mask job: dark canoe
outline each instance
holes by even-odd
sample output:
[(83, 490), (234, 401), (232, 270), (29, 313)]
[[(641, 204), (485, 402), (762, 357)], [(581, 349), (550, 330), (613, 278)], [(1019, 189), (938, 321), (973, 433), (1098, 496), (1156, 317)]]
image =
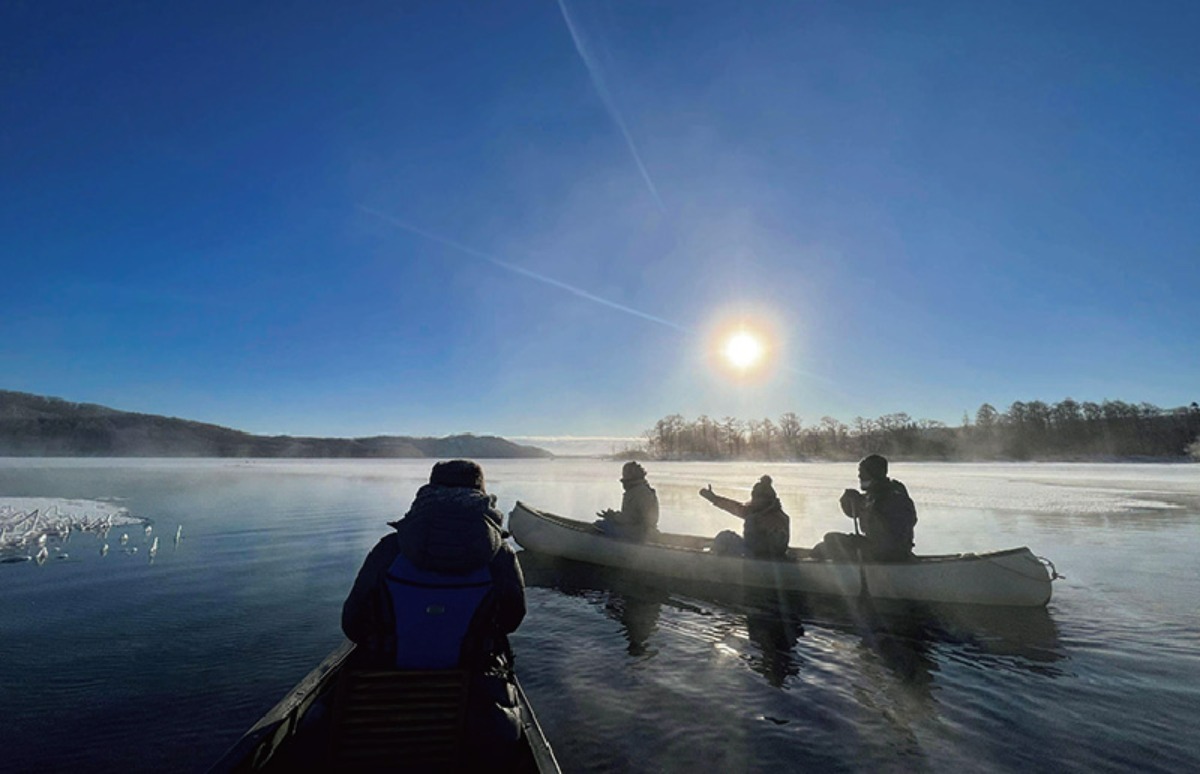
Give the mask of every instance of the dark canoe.
[[(344, 666), (355, 645), (345, 641), (304, 678), (208, 770), (214, 774), (225, 772), (272, 772), (302, 770), (356, 770), (373, 768), (369, 762), (361, 766), (333, 761), (334, 748), (339, 747), (339, 732), (333, 731), (335, 693), (345, 688)], [(356, 733), (381, 731), (384, 723), (394, 728), (398, 718), (411, 727), (410, 738), (426, 744), (439, 730), (426, 728), (429, 717), (443, 708), (454, 708), (459, 702), (455, 696), (439, 698), (434, 694), (444, 693), (445, 680), (460, 681), (455, 672), (428, 672), (424, 673), (389, 673), (394, 676), (416, 675), (415, 691), (425, 693), (418, 706), (407, 710), (378, 706), (369, 709), (377, 720), (367, 722), (373, 727), (364, 729), (361, 719), (357, 719)], [(524, 774), (561, 772), (551, 748), (542, 731), (527, 697), (518, 682), (517, 688), (523, 731), (517, 762), (512, 771)], [(442, 770), (438, 763), (416, 767), (423, 771)]]

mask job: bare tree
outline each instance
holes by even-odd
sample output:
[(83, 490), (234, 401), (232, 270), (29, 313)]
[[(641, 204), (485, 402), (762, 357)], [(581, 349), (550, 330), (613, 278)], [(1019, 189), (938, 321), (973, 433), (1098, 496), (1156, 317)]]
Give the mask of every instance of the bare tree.
[(799, 417), (793, 412), (787, 412), (779, 418), (779, 433), (786, 455), (793, 459), (802, 456), (801, 443), (802, 423)]

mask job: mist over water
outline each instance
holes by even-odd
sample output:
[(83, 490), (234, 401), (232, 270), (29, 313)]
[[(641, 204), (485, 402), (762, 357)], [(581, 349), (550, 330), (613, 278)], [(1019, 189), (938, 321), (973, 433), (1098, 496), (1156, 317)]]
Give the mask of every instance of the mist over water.
[[(1200, 715), (1196, 547), (1200, 542), (1200, 465), (894, 464), (892, 473), (908, 486), (918, 507), (917, 552), (992, 551), (1026, 544), (1064, 574), (1046, 611), (863, 609), (852, 601), (794, 598), (668, 585), (525, 554), (530, 613), (514, 639), (520, 677), (565, 771), (803, 770), (1180, 771), (1200, 766), (1200, 748), (1190, 730)], [(39, 460), (21, 459), (0, 464), (0, 496), (112, 501), (151, 523), (163, 542), (153, 562), (142, 552), (101, 555), (95, 535), (72, 535), (69, 560), (0, 566), (0, 680), (7, 709), (0, 730), (3, 769), (66, 768), (124, 771), (203, 770), (341, 640), (339, 607), (364, 556), (426, 479), (432, 461)], [(837, 495), (855, 482), (852, 464), (647, 463), (650, 481), (660, 494), (663, 530), (706, 535), (739, 525), (697, 496), (700, 486), (742, 499), (758, 476), (769, 472), (792, 523), (792, 545), (813, 545), (826, 531), (854, 529), (837, 508)], [(619, 463), (562, 459), (483, 461), (489, 487), (506, 513), (518, 499), (552, 512), (581, 519), (620, 503)]]

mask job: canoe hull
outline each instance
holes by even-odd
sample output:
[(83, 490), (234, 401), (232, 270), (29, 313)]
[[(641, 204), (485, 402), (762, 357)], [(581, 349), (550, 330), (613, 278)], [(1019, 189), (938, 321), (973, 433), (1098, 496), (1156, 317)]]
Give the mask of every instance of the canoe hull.
[[(209, 769), (209, 774), (233, 774), (243, 772), (265, 772), (311, 770), (323, 771), (331, 767), (323, 765), (329, 757), (330, 730), (328, 726), (330, 707), (337, 680), (355, 646), (349, 642), (345, 642), (328, 656), (260, 720)], [(513, 771), (520, 774), (561, 774), (561, 770), (521, 685), (517, 681), (516, 686), (522, 729), (521, 745)]]
[(1026, 547), (992, 553), (920, 557), (903, 563), (851, 563), (814, 560), (803, 549), (791, 549), (788, 561), (770, 561), (713, 555), (710, 539), (662, 533), (646, 543), (623, 542), (603, 535), (593, 525), (545, 513), (518, 501), (510, 515), (509, 528), (517, 542), (524, 548), (573, 560), (689, 581), (839, 596), (860, 596), (864, 590), (872, 598), (955, 604), (976, 604), (1018, 606), (1045, 606), (1050, 598), (1052, 582), (1044, 565)]

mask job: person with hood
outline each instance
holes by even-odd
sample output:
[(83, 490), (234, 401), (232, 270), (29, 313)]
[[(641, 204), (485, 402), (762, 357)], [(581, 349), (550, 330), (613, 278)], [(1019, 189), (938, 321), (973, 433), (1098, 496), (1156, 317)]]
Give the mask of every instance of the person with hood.
[(790, 535), (790, 522), (773, 488), (771, 476), (765, 475), (753, 486), (750, 501), (744, 504), (714, 493), (711, 484), (700, 490), (700, 495), (714, 505), (744, 520), (743, 536), (727, 530), (718, 534), (714, 540), (713, 552), (724, 554), (748, 556), (759, 559), (785, 559)]
[[(888, 478), (888, 461), (879, 454), (865, 456), (858, 464), (860, 490), (845, 489), (839, 501), (843, 514), (856, 520), (856, 531), (854, 535), (832, 532), (825, 535), (823, 541), (814, 548), (813, 557), (820, 559), (844, 559), (883, 562), (907, 561), (913, 557), (914, 529), (917, 519), (915, 506), (904, 485), (899, 481)], [(861, 535), (858, 528), (861, 522)]]
[(477, 756), (501, 758), (514, 752), (521, 732), (508, 635), (517, 629), (526, 612), (523, 574), (514, 550), (503, 540), (502, 515), (495, 507), (495, 496), (486, 494), (482, 468), (471, 460), (454, 460), (435, 463), (428, 484), (421, 486), (404, 518), (388, 524), (395, 530), (381, 539), (368, 554), (343, 605), (341, 625), (346, 636), (358, 645), (355, 657), (360, 666), (405, 669), (467, 669), (471, 674), (467, 714), (468, 733)]
[(624, 488), (621, 510), (607, 509), (596, 514), (601, 518), (595, 524), (602, 532), (613, 537), (638, 542), (643, 542), (656, 531), (659, 517), (659, 504), (655, 490), (648, 484), (644, 468), (637, 461), (630, 461), (624, 464), (620, 481)]

